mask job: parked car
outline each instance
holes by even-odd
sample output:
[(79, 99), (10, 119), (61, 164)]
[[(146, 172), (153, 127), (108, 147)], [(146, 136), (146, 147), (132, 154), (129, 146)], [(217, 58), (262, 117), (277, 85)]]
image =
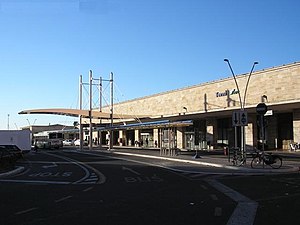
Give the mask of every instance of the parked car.
[(0, 149), (1, 151), (5, 151), (6, 153), (6, 151), (10, 153), (18, 159), (22, 158), (23, 156), (22, 150), (20, 149), (15, 145), (0, 145)]
[(23, 157), (22, 151), (16, 146), (14, 145), (0, 145), (0, 167), (5, 168), (11, 166), (13, 166), (17, 160)]
[[(74, 141), (74, 145), (76, 146), (80, 146), (80, 139), (78, 139)], [(83, 142), (83, 146), (87, 146), (88, 144), (88, 143), (85, 139)]]
[(67, 139), (63, 141), (63, 146), (73, 146), (74, 144), (74, 140), (70, 139)]

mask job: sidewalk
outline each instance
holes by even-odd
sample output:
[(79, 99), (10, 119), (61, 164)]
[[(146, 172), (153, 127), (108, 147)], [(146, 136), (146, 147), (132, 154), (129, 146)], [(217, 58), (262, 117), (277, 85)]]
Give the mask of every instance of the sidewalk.
[[(198, 151), (197, 155), (195, 151), (181, 151), (178, 155), (174, 156), (166, 155), (161, 155), (159, 149), (143, 148), (114, 147), (114, 150), (98, 150), (105, 153), (109, 153), (119, 155), (124, 155), (165, 160), (176, 162), (187, 163), (197, 166), (202, 166), (227, 169), (230, 173), (234, 172), (241, 173), (254, 174), (287, 173), (296, 172), (300, 171), (300, 152), (268, 151), (274, 154), (280, 155), (283, 159), (283, 163), (281, 169), (274, 169), (269, 166), (265, 165), (265, 168), (255, 169), (251, 168), (251, 164), (252, 158), (248, 155), (246, 165), (238, 167), (232, 164), (232, 158), (229, 158), (228, 155), (224, 155), (223, 150)], [(290, 159), (295, 159), (295, 161), (291, 161)]]

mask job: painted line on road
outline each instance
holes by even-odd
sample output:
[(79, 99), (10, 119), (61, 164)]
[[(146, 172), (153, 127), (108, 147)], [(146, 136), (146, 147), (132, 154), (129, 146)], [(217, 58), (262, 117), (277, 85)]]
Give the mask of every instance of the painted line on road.
[(222, 215), (222, 208), (220, 207), (216, 207), (214, 212), (214, 216), (217, 217), (223, 216)]
[(34, 207), (32, 208), (31, 208), (21, 211), (15, 213), (15, 215), (19, 215), (27, 213), (38, 209), (39, 208)]
[(171, 158), (159, 156), (146, 155), (140, 154), (136, 154), (121, 152), (114, 152), (114, 154), (125, 155), (132, 156), (136, 156), (140, 157), (145, 158), (161, 159), (170, 161), (181, 162), (197, 164), (207, 166), (217, 167), (220, 168), (224, 168), (224, 166), (219, 164), (212, 163), (202, 162), (187, 160)]
[(21, 166), (19, 167), (17, 167), (11, 171), (6, 172), (4, 173), (0, 173), (0, 178), (7, 176), (10, 176), (15, 175), (24, 171), (25, 168)]
[(136, 175), (142, 175), (140, 173), (130, 168), (123, 166), (122, 165), (122, 170), (131, 172), (132, 173)]
[[(86, 168), (88, 168), (93, 171), (92, 176), (94, 176), (95, 174), (100, 178), (96, 181), (97, 180), (92, 181), (97, 184), (102, 184), (106, 182), (106, 177), (102, 173), (91, 166), (87, 165), (86, 163), (74, 160), (74, 159), (62, 156), (46, 153), (46, 154), (54, 156), (65, 160), (73, 163), (81, 168), (85, 171), (86, 175), (82, 178), (81, 179), (74, 182), (72, 183), (75, 184), (92, 184), (92, 182), (90, 182), (89, 183), (89, 179), (91, 175), (90, 171)], [(84, 181), (88, 181), (87, 183)]]
[(202, 189), (207, 190), (208, 190), (207, 186), (204, 185), (200, 185)]
[(81, 182), (88, 178), (90, 175), (90, 174), (89, 170), (78, 162), (72, 159), (66, 157), (55, 155), (48, 153), (44, 153), (44, 154), (56, 157), (62, 159), (63, 159), (76, 165), (82, 169), (84, 170), (85, 174), (85, 176), (78, 180), (72, 183), (76, 184)]
[(58, 203), (64, 201), (73, 197), (74, 196), (68, 196), (55, 200), (55, 203)]
[(258, 203), (248, 198), (234, 190), (217, 181), (218, 180), (210, 179), (206, 179), (206, 182), (216, 189), (218, 190), (233, 200), (238, 203), (238, 204), (233, 213), (229, 219), (229, 220), (226, 225), (237, 225), (235, 224), (244, 225), (253, 225), (256, 214)]
[(218, 201), (218, 197), (214, 194), (211, 194), (210, 196), (212, 200), (217, 201)]
[(87, 188), (81, 191), (83, 192), (87, 192), (93, 189), (93, 187), (88, 187), (90, 188)]
[(44, 180), (46, 181), (36, 180), (19, 180), (5, 179), (1, 179), (0, 182), (8, 182), (23, 183), (29, 183), (44, 184), (70, 184), (70, 182), (58, 181), (48, 181)]

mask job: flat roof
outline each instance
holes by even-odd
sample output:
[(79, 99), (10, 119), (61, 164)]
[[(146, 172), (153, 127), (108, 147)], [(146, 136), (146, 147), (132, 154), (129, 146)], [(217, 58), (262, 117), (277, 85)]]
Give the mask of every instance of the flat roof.
[[(92, 117), (94, 119), (110, 119), (112, 114), (103, 112), (92, 110), (93, 111), (87, 110), (73, 109), (57, 108), (53, 108), (51, 109), (40, 109), (24, 110), (18, 113), (19, 114), (45, 114), (62, 115), (76, 117), (82, 116), (84, 118), (88, 118)], [(123, 114), (113, 113), (113, 119), (128, 119), (143, 118), (147, 118), (151, 116), (143, 115), (133, 115)]]

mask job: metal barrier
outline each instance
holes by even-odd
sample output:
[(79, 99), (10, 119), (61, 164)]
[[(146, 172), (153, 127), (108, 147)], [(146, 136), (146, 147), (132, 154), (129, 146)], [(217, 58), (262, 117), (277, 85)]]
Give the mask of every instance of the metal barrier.
[(176, 156), (177, 154), (177, 149), (175, 148), (170, 148), (162, 147), (160, 150), (160, 156)]

